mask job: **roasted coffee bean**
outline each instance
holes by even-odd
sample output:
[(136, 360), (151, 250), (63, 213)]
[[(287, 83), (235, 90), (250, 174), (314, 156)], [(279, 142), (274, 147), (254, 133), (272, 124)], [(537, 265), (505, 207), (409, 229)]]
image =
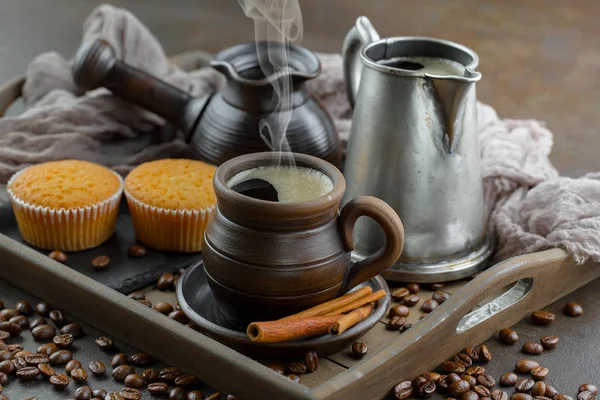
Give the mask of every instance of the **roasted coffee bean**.
[(432, 396), (435, 392), (436, 388), (436, 384), (433, 382), (428, 381), (428, 382), (422, 385), (418, 388), (417, 394), (421, 397), (423, 397), (423, 398)]
[(152, 304), (149, 300), (143, 299), (139, 300), (135, 300), (139, 303), (142, 304), (147, 307), (152, 308)]
[(469, 383), (470, 387), (472, 388), (477, 385), (477, 381), (475, 377), (468, 375), (465, 374), (461, 376), (461, 379)]
[(476, 392), (472, 391), (468, 391), (460, 397), (460, 400), (479, 400), (479, 396)]
[(74, 340), (74, 336), (71, 334), (61, 334), (61, 335), (54, 336), (53, 341), (59, 348), (64, 349), (69, 348), (72, 344)]
[(49, 357), (43, 354), (31, 354), (26, 356), (25, 355), (25, 359), (28, 364), (33, 366), (37, 366), (38, 364), (45, 363), (49, 363)]
[(402, 287), (400, 288), (396, 288), (391, 291), (391, 295), (392, 299), (398, 301), (402, 301), (404, 297), (411, 293), (409, 291), (407, 288)]
[(441, 376), (440, 374), (433, 372), (428, 372), (422, 375), (430, 381), (436, 383), (436, 384), (438, 383)]
[(129, 294), (127, 296), (135, 300), (142, 300), (146, 299), (145, 293), (140, 291), (136, 291)]
[(449, 373), (454, 373), (461, 374), (465, 372), (465, 367), (461, 364), (451, 361), (446, 361), (441, 364), (441, 368), (444, 372)]
[(409, 308), (404, 305), (397, 305), (395, 306), (390, 308), (389, 315), (390, 318), (396, 317), (407, 317), (410, 313), (410, 312)]
[(429, 381), (427, 378), (421, 375), (419, 376), (418, 376), (412, 380), (412, 384), (414, 391), (417, 391), (419, 387), (423, 385)]
[(10, 351), (6, 350), (0, 350), (0, 361), (5, 361), (10, 360), (13, 358), (13, 354)]
[(188, 393), (187, 400), (204, 400), (204, 395), (201, 391), (197, 390), (195, 390)]
[(162, 275), (158, 278), (157, 284), (157, 288), (162, 291), (173, 289), (174, 285), (174, 275), (170, 273), (166, 273)]
[(587, 391), (593, 394), (593, 395), (597, 395), (599, 392), (599, 391), (598, 387), (592, 384), (582, 384), (578, 389), (578, 393), (580, 393), (586, 391)]
[(12, 361), (11, 360), (8, 360), (0, 362), (0, 372), (8, 374), (12, 373), (15, 369), (15, 367)]
[(413, 307), (414, 306), (420, 301), (420, 297), (418, 295), (414, 294), (410, 294), (406, 296), (405, 296), (403, 300), (404, 304), (409, 307)]
[(518, 373), (522, 374), (526, 374), (530, 373), (533, 369), (540, 366), (538, 362), (537, 362), (533, 360), (523, 359), (518, 361), (515, 365), (515, 371)]
[(455, 398), (460, 398), (463, 394), (468, 392), (471, 388), (471, 386), (468, 382), (464, 380), (460, 380), (460, 381), (453, 382), (449, 387), (448, 389), (451, 396)]
[(466, 354), (475, 362), (480, 360), (479, 350), (475, 348), (470, 347), (466, 347), (468, 348), (465, 348), (464, 353)]
[(71, 371), (70, 374), (71, 377), (75, 382), (80, 383), (87, 381), (88, 375), (84, 368), (76, 368)]
[(533, 397), (528, 394), (524, 393), (516, 393), (511, 396), (510, 400), (533, 400)]
[(8, 375), (6, 373), (0, 372), (0, 385), (6, 385), (8, 382)]
[(47, 343), (40, 345), (37, 349), (37, 353), (39, 354), (43, 354), (48, 356), (59, 350), (59, 348), (53, 343)]
[(150, 354), (146, 353), (136, 353), (131, 356), (130, 361), (134, 366), (143, 367), (150, 365), (152, 362), (152, 358)]
[(160, 303), (156, 303), (153, 307), (154, 309), (162, 314), (167, 315), (174, 311), (174, 309), (172, 305), (168, 303), (164, 302), (158, 302)]
[(306, 353), (304, 362), (307, 368), (307, 372), (310, 373), (314, 372), (318, 369), (319, 361), (318, 355), (315, 351), (310, 351)]
[(94, 389), (92, 393), (94, 397), (100, 399), (100, 400), (104, 400), (107, 394), (107, 391), (103, 389)]
[(174, 367), (169, 367), (165, 368), (159, 372), (159, 379), (164, 382), (170, 383), (174, 381), (177, 377), (181, 375), (181, 373), (179, 369)]
[(458, 381), (462, 379), (458, 374), (455, 373), (451, 373), (447, 375), (447, 376), (448, 381), (450, 384), (456, 381)]
[(352, 346), (352, 354), (354, 358), (358, 358), (358, 359), (362, 358), (366, 355), (368, 351), (368, 347), (365, 343), (361, 342), (354, 342)]
[(544, 350), (542, 345), (538, 343), (534, 342), (527, 342), (523, 344), (521, 352), (525, 354), (536, 355), (542, 354)]
[(40, 372), (38, 368), (33, 366), (28, 366), (18, 370), (16, 373), (17, 378), (21, 380), (22, 381), (28, 381), (36, 379)]
[(540, 338), (540, 342), (542, 346), (545, 350), (549, 350), (554, 349), (557, 345), (560, 339), (556, 336), (544, 336)]
[[(187, 396), (185, 390), (179, 387), (175, 387), (177, 388), (173, 388), (169, 391), (168, 398), (170, 400), (186, 400)], [(216, 399), (220, 399), (221, 397), (220, 396)]]
[(189, 321), (188, 317), (185, 314), (182, 310), (176, 310), (168, 314), (168, 317), (182, 324), (187, 324)]
[(106, 351), (110, 350), (114, 348), (114, 343), (113, 339), (110, 338), (105, 336), (101, 336), (95, 340), (95, 342), (101, 349)]
[(125, 378), (124, 382), (125, 386), (132, 388), (140, 388), (144, 386), (144, 382), (142, 377), (136, 374), (130, 374)]
[(75, 339), (78, 338), (83, 337), (85, 334), (83, 329), (80, 324), (73, 323), (71, 323), (66, 325), (61, 328), (61, 333), (64, 334), (72, 334)]
[(23, 345), (19, 344), (11, 344), (9, 345), (5, 345), (7, 350), (11, 352), (15, 353), (19, 352), (24, 351)]
[(544, 396), (549, 398), (552, 399), (558, 394), (558, 391), (553, 387), (547, 384), (546, 385), (546, 391)]
[(448, 391), (451, 383), (449, 380), (447, 375), (441, 375), (437, 383), (437, 386), (440, 391)]
[(577, 317), (582, 316), (584, 312), (582, 306), (577, 303), (573, 302), (569, 302), (564, 306), (563, 311), (567, 316), (573, 317)]
[(499, 382), (501, 386), (506, 386), (504, 387), (510, 386), (514, 386), (518, 378), (516, 374), (512, 372), (506, 372), (501, 377)]
[(28, 365), (25, 359), (23, 358), (14, 358), (12, 361), (14, 367), (17, 371), (28, 366)]
[(418, 294), (421, 290), (421, 288), (419, 284), (417, 283), (409, 283), (408, 285), (407, 283), (407, 288), (411, 294)]
[(41, 363), (37, 366), (42, 375), (48, 378), (55, 374), (56, 373), (53, 367), (48, 363)]
[(19, 312), (15, 309), (8, 308), (0, 310), (0, 321), (7, 321), (11, 318), (15, 316), (19, 315)]
[(26, 316), (22, 315), (18, 315), (9, 319), (9, 322), (18, 325), (21, 329), (22, 330), (28, 329), (29, 327), (29, 320)]
[(150, 383), (147, 387), (147, 389), (151, 394), (156, 395), (164, 395), (168, 393), (169, 389), (169, 385), (163, 382), (153, 382), (155, 383)]
[(142, 392), (135, 388), (127, 387), (120, 390), (119, 393), (123, 398), (125, 400), (138, 400), (142, 398)]
[(22, 358), (24, 359), (27, 355), (31, 355), (32, 353), (28, 351), (24, 350), (22, 351), (18, 351), (14, 353), (13, 354), (13, 358)]
[[(596, 398), (596, 396), (592, 393), (588, 391), (581, 391), (583, 392), (579, 392), (577, 396), (577, 400), (595, 400)], [(538, 382), (541, 383), (543, 382)]]
[(573, 400), (573, 398), (572, 397), (565, 394), (557, 394), (556, 396), (555, 394), (554, 400)]
[(9, 333), (11, 337), (16, 337), (20, 335), (22, 331), (21, 327), (18, 325), (14, 323), (6, 321), (1, 321), (0, 324), (0, 329)]
[(495, 386), (496, 382), (496, 381), (491, 375), (487, 374), (482, 374), (478, 376), (477, 377), (477, 382), (481, 385), (489, 389), (493, 388)]
[(401, 328), (405, 325), (406, 325), (407, 320), (405, 317), (395, 316), (390, 319), (390, 320), (387, 325), (388, 330), (401, 330)]
[(53, 365), (62, 365), (66, 364), (70, 361), (71, 361), (73, 356), (72, 352), (71, 352), (67, 350), (59, 350), (49, 356), (50, 362)]
[(487, 346), (483, 345), (482, 344), (479, 348), (479, 357), (480, 361), (484, 362), (488, 362), (492, 360), (492, 355)]
[(539, 366), (540, 367), (536, 367), (531, 370), (531, 375), (533, 379), (537, 381), (541, 381), (545, 379), (549, 372), (547, 368)]
[(48, 257), (56, 261), (61, 263), (65, 263), (67, 260), (67, 255), (63, 252), (59, 250), (52, 250), (48, 255)]
[(432, 299), (430, 299), (425, 301), (424, 301), (421, 307), (421, 311), (425, 313), (429, 313), (436, 309), (439, 305), (440, 304), (436, 301)]
[(121, 394), (114, 392), (110, 392), (112, 393), (108, 393), (105, 397), (104, 400), (125, 400), (123, 396), (121, 396)]
[(482, 385), (476, 385), (473, 387), (473, 391), (474, 391), (478, 394), (480, 398), (486, 397), (490, 397), (492, 395), (491, 394), (490, 390), (486, 387)]
[(37, 314), (43, 317), (49, 317), (50, 312), (53, 308), (51, 304), (47, 302), (39, 302), (41, 303), (37, 303), (35, 307), (35, 312), (36, 310)]
[(525, 393), (530, 391), (534, 385), (535, 383), (532, 379), (528, 378), (521, 378), (516, 381), (515, 386), (516, 391), (521, 393)]
[(91, 373), (95, 376), (102, 376), (106, 374), (106, 367), (104, 363), (101, 361), (97, 360), (95, 361), (91, 361), (89, 364), (89, 369)]
[(470, 367), (472, 365), (472, 361), (470, 357), (467, 354), (463, 353), (458, 353), (454, 358), (454, 362), (461, 364), (466, 367)]
[(60, 327), (64, 326), (67, 322), (67, 317), (61, 310), (55, 309), (50, 312), (49, 316), (52, 321), (56, 324), (56, 326)]
[(530, 394), (535, 397), (540, 396), (544, 396), (546, 391), (546, 384), (542, 381), (537, 381), (533, 386), (530, 391)]
[(145, 247), (141, 245), (132, 245), (132, 246), (128, 248), (128, 256), (134, 258), (138, 258), (145, 257), (147, 253), (147, 251)]
[(96, 257), (91, 260), (92, 267), (97, 270), (104, 270), (108, 268), (110, 264), (110, 260), (111, 261), (109, 257), (105, 255), (101, 255)]
[(294, 361), (289, 364), (286, 369), (287, 373), (294, 374), (301, 374), (305, 373), (307, 368), (305, 364), (302, 362), (298, 361)]
[(538, 325), (548, 325), (552, 323), (555, 319), (555, 315), (553, 313), (545, 311), (535, 311), (531, 313), (531, 318), (534, 323)]
[(466, 374), (476, 377), (479, 375), (484, 374), (486, 370), (485, 369), (484, 367), (480, 366), (472, 366), (468, 368), (465, 370)]
[(442, 304), (449, 299), (450, 295), (444, 291), (438, 290), (433, 293), (432, 298), (435, 301), (439, 304)]
[(92, 398), (93, 394), (92, 388), (89, 386), (84, 386), (77, 388), (77, 389), (75, 393), (75, 399), (78, 400), (89, 400)]
[(48, 324), (48, 322), (45, 318), (41, 317), (39, 317), (32, 319), (29, 323), (29, 328), (31, 332), (35, 327)]
[(500, 331), (498, 335), (498, 336), (501, 342), (505, 344), (511, 345), (516, 343), (519, 339), (518, 334), (513, 330), (509, 328), (505, 328), (501, 330)]
[(406, 331), (412, 327), (412, 324), (408, 323), (404, 324), (400, 329), (400, 333), (402, 333)]
[(33, 337), (36, 341), (46, 341), (51, 339), (55, 336), (56, 332), (55, 328), (52, 326), (47, 324), (45, 325), (41, 325), (37, 326), (31, 330), (31, 333)]
[(499, 389), (496, 389), (491, 392), (491, 400), (508, 400), (508, 393)]
[(128, 363), (128, 358), (126, 354), (124, 353), (118, 353), (113, 356), (113, 357), (111, 361), (111, 366), (114, 368), (120, 365), (124, 365)]
[[(148, 384), (156, 382), (159, 380), (159, 371), (158, 371), (154, 369), (150, 368), (143, 371), (142, 376), (145, 382)], [(280, 373), (283, 374), (283, 372)]]
[(190, 374), (184, 374), (177, 377), (174, 382), (176, 386), (180, 387), (187, 388), (197, 383), (197, 379), (194, 375)]
[(71, 371), (78, 368), (83, 368), (83, 366), (80, 361), (74, 360), (70, 360), (65, 367), (65, 371), (67, 374), (71, 374)]
[(66, 375), (58, 373), (60, 374), (58, 374), (52, 375), (49, 380), (53, 387), (57, 389), (62, 389), (66, 388), (69, 384), (70, 380)]
[(129, 365), (120, 365), (116, 367), (115, 367), (112, 372), (111, 374), (114, 379), (119, 382), (123, 382), (128, 375), (136, 373), (133, 367)]

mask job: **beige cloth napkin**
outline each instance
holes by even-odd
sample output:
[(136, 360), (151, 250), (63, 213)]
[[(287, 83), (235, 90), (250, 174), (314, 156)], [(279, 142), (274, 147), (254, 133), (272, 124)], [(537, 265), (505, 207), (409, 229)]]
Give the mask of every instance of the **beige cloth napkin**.
[[(500, 119), (492, 107), (478, 103), (482, 166), (486, 203), (490, 220), (490, 233), (497, 241), (496, 260), (555, 247), (566, 248), (579, 263), (591, 258), (600, 263), (600, 174), (590, 174), (578, 179), (560, 178), (548, 158), (552, 145), (552, 133), (539, 121)], [(125, 173), (139, 163), (159, 158), (192, 156), (180, 134), (158, 117), (113, 96), (104, 89), (84, 94), (73, 82), (69, 62), (56, 52), (41, 54), (29, 65), (23, 95), (27, 109), (21, 116), (0, 119), (0, 182), (6, 182), (13, 173), (29, 165), (55, 159), (76, 158), (98, 162)], [(83, 41), (102, 38), (111, 43), (120, 58), (195, 95), (219, 90), (225, 79), (210, 67), (187, 73), (170, 64), (160, 44), (135, 16), (124, 10), (103, 4), (92, 12), (84, 24)], [(340, 56), (335, 54), (319, 54), (323, 66), (321, 76), (309, 83), (310, 90), (325, 106), (333, 118), (341, 138), (346, 141), (350, 135), (351, 109), (346, 97)]]

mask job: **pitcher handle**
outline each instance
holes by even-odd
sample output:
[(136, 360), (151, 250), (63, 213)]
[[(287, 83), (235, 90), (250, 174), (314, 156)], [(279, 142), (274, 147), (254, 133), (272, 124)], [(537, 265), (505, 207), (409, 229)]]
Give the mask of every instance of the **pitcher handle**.
[(342, 210), (338, 222), (344, 244), (347, 251), (354, 251), (354, 241), (353, 234), (354, 226), (359, 217), (364, 216), (372, 218), (383, 228), (385, 235), (385, 243), (378, 251), (361, 261), (353, 264), (348, 269), (339, 294), (344, 293), (359, 284), (368, 280), (381, 273), (395, 263), (401, 255), (404, 245), (404, 229), (400, 218), (393, 208), (380, 199), (370, 196), (360, 196), (346, 204)]
[(349, 31), (344, 39), (342, 52), (343, 58), (343, 68), (348, 98), (352, 107), (354, 107), (356, 97), (359, 87), (362, 69), (362, 64), (360, 58), (361, 51), (364, 46), (381, 38), (367, 17), (362, 16), (357, 19), (355, 24)]

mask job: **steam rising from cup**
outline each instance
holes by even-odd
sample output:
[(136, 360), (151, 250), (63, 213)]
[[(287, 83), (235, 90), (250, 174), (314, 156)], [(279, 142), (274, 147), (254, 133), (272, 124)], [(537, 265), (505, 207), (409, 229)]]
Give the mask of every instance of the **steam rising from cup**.
[(286, 132), (291, 119), (292, 101), (292, 79), (289, 73), (289, 44), (301, 41), (303, 34), (303, 26), (301, 10), (298, 0), (237, 0), (246, 16), (254, 20), (255, 32), (255, 41), (266, 41), (266, 46), (257, 46), (257, 54), (260, 68), (265, 77), (274, 75), (279, 77), (271, 80), (277, 101), (277, 105), (273, 113), (260, 121), (259, 128), (261, 136), (267, 145), (273, 150), (290, 154), (289, 163), (293, 165), (290, 146), (287, 140)]

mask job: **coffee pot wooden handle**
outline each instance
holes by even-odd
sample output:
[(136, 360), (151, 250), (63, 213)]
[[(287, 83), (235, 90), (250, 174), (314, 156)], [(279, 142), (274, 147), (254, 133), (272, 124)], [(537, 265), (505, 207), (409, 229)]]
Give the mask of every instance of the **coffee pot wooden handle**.
[(385, 243), (379, 250), (365, 259), (350, 266), (344, 279), (340, 294), (346, 292), (355, 286), (381, 273), (395, 263), (401, 255), (404, 245), (404, 227), (398, 214), (385, 202), (375, 197), (369, 196), (361, 196), (346, 204), (342, 209), (339, 219), (339, 226), (346, 251), (354, 251), (354, 243), (353, 232), (354, 226), (359, 217), (364, 216), (372, 218), (383, 228), (385, 235)]

